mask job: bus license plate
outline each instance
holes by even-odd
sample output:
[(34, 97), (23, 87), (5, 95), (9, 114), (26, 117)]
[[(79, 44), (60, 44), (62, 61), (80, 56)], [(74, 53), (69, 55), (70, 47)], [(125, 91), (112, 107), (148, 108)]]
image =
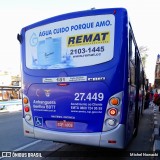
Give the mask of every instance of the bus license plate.
[(66, 121), (57, 121), (57, 127), (66, 128), (73, 128), (74, 126), (74, 122)]

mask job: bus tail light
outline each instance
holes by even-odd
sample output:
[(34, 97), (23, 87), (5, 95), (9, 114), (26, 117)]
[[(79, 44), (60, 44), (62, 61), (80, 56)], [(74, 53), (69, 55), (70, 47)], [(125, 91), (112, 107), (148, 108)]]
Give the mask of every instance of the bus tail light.
[(116, 105), (116, 107), (119, 103), (119, 99), (116, 97), (114, 97), (110, 99), (110, 104), (112, 105)]
[(25, 117), (25, 120), (30, 121), (31, 119), (31, 117), (28, 113)]
[(26, 134), (31, 133), (27, 130), (25, 130), (25, 133), (28, 133)]
[(116, 116), (118, 112), (118, 110), (114, 108), (110, 108), (108, 111), (108, 114), (111, 116)]
[(109, 143), (115, 144), (116, 142), (116, 140), (108, 140), (108, 144)]
[(117, 14), (115, 13), (118, 11), (114, 10), (113, 14)]
[(106, 122), (107, 124), (105, 125), (114, 126), (116, 125), (116, 120), (114, 119), (107, 119)]
[(70, 84), (68, 83), (58, 83), (57, 85), (62, 87), (67, 86)]
[(23, 107), (24, 113), (23, 111), (24, 115), (24, 118), (27, 123), (31, 125), (33, 125), (33, 121), (31, 108), (29, 98), (25, 95), (23, 95), (24, 99), (23, 97)]
[(108, 131), (113, 129), (118, 126), (118, 125), (120, 122), (121, 113), (122, 107), (123, 91), (118, 93), (117, 93), (113, 95), (109, 98), (108, 103), (106, 107), (106, 111), (104, 119), (103, 127), (103, 131)]
[(31, 109), (27, 106), (25, 106), (24, 110), (26, 111), (24, 112), (29, 112), (30, 110)]
[(28, 104), (29, 100), (28, 102), (28, 98), (24, 97), (23, 99), (23, 103), (26, 104)]

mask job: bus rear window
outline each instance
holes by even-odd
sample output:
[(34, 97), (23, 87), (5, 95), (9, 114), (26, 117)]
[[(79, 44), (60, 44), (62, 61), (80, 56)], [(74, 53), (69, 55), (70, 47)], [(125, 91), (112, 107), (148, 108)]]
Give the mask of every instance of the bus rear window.
[(108, 61), (112, 59), (113, 57), (114, 41), (114, 37), (115, 19), (114, 15), (109, 14), (107, 15), (101, 15), (82, 17), (55, 22), (52, 22), (48, 24), (38, 27), (36, 27), (26, 31), (25, 35), (26, 57), (26, 64), (27, 68), (32, 69), (57, 69), (70, 68), (90, 66), (103, 63)]

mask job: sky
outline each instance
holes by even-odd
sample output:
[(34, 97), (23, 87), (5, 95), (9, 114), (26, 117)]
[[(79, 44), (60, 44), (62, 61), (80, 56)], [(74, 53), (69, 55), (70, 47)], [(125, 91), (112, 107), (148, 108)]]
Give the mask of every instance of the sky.
[(58, 15), (71, 12), (91, 9), (92, 8), (100, 9), (101, 8), (109, 8), (122, 7), (127, 9), (134, 32), (138, 46), (144, 46), (148, 48), (147, 54), (148, 54), (146, 65), (145, 69), (147, 77), (152, 85), (154, 82), (154, 75), (156, 59), (158, 54), (160, 54), (160, 42), (159, 38), (160, 34), (160, 25), (159, 16), (160, 18), (159, 0), (58, 0), (60, 1), (52, 0), (0, 0), (0, 37), (0, 70), (9, 69), (15, 72), (20, 72), (20, 45), (17, 39), (17, 34), (20, 33), (21, 29), (26, 26), (33, 23)]

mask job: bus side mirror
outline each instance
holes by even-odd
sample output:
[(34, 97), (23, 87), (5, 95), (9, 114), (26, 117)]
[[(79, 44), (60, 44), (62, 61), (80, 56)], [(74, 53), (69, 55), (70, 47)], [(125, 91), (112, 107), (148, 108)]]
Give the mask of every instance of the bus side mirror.
[(21, 44), (22, 42), (22, 35), (18, 34), (17, 35), (17, 39)]

